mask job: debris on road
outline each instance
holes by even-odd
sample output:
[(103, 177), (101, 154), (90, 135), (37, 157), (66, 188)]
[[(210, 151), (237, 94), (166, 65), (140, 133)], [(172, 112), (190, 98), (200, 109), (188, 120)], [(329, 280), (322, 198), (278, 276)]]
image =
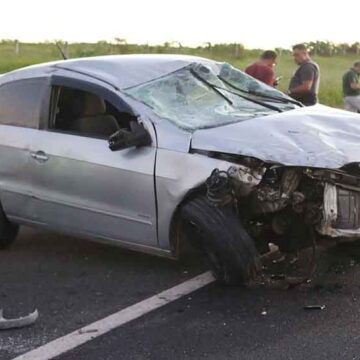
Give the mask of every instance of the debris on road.
[(270, 280), (286, 280), (286, 276), (283, 274), (271, 274), (270, 278), (272, 279)]
[(308, 310), (325, 310), (326, 306), (324, 305), (307, 305), (303, 307), (305, 308), (303, 309)]
[(9, 329), (20, 328), (32, 325), (34, 323), (35, 323), (38, 318), (39, 314), (37, 309), (32, 313), (26, 316), (17, 318), (15, 319), (5, 319), (3, 316), (3, 309), (0, 309), (0, 330), (5, 330)]
[(81, 329), (77, 332), (80, 334), (94, 333), (98, 332), (98, 329), (91, 329), (85, 330)]

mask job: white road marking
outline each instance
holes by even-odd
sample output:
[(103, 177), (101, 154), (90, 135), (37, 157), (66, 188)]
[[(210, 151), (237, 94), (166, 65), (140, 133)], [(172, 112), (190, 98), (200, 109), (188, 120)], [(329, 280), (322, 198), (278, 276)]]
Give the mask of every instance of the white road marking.
[(215, 280), (213, 276), (210, 272), (206, 272), (176, 286), (162, 292), (113, 314), (57, 339), (17, 357), (12, 360), (47, 360), (51, 359), (77, 347), (102, 335), (110, 331), (142, 316), (182, 297), (199, 289), (211, 283)]

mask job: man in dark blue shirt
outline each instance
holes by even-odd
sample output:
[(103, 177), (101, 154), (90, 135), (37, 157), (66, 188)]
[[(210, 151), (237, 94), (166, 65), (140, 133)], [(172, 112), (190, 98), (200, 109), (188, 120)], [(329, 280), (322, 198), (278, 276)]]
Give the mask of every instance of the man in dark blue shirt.
[(311, 59), (307, 49), (304, 44), (298, 44), (293, 47), (293, 53), (294, 61), (299, 65), (290, 81), (289, 88), (287, 93), (292, 97), (307, 106), (310, 106), (316, 104), (318, 100), (318, 95), (320, 76), (320, 70), (318, 65)]

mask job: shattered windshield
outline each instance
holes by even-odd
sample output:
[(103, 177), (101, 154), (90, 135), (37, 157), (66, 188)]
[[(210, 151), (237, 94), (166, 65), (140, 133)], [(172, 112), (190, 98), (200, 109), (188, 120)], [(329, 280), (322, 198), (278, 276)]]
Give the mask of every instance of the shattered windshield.
[[(190, 131), (198, 129), (215, 127), (233, 123), (248, 119), (294, 108), (295, 104), (287, 103), (287, 97), (279, 91), (265, 85), (227, 64), (210, 63), (205, 65), (200, 63), (194, 63), (171, 74), (131, 88), (125, 89), (126, 93), (150, 107), (159, 116), (169, 120), (181, 128)], [(250, 94), (252, 91), (271, 96), (284, 101), (271, 100)]]
[(225, 63), (221, 65), (218, 77), (223, 80), (230, 85), (233, 85), (234, 87), (249, 93), (258, 93), (264, 95), (264, 96), (279, 97), (283, 99), (289, 99), (285, 94), (279, 91), (274, 88), (263, 83), (259, 81), (245, 73), (231, 66), (230, 64)]

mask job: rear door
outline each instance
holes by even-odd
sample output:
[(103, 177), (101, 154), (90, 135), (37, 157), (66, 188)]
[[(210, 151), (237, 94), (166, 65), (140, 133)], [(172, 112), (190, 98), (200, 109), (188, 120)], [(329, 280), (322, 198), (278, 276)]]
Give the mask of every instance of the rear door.
[[(119, 126), (126, 126), (127, 122), (135, 119), (114, 92), (109, 98), (109, 89), (99, 87), (85, 82), (77, 83), (71, 80), (71, 87), (63, 78), (60, 86), (59, 79), (53, 85), (52, 114), (43, 130), (39, 131), (31, 144), (30, 153), (34, 176), (34, 209), (38, 222), (61, 230), (90, 235), (106, 239), (110, 239), (152, 246), (157, 245), (156, 226), (156, 213), (154, 183), (154, 169), (156, 150), (156, 144), (154, 140), (152, 146), (133, 148), (115, 152), (109, 151), (107, 137), (85, 134), (80, 131), (66, 130), (63, 119), (57, 124), (57, 116), (61, 113), (72, 113), (65, 107), (70, 105), (72, 99), (61, 102), (57, 93), (59, 89), (73, 89), (97, 96), (104, 100), (111, 98), (110, 101), (106, 100), (107, 114), (100, 114), (105, 121), (110, 116), (117, 118)], [(65, 124), (71, 121), (71, 114), (65, 120)], [(83, 117), (81, 122), (86, 121), (87, 117)]]
[(34, 214), (32, 205), (33, 193), (33, 165), (29, 154), (30, 146), (39, 131), (39, 125), (43, 119), (47, 118), (48, 114), (50, 93), (50, 82), (47, 76), (42, 77), (17, 80), (2, 84), (0, 87), (0, 198), (2, 206), (9, 218), (16, 220), (33, 219)]

